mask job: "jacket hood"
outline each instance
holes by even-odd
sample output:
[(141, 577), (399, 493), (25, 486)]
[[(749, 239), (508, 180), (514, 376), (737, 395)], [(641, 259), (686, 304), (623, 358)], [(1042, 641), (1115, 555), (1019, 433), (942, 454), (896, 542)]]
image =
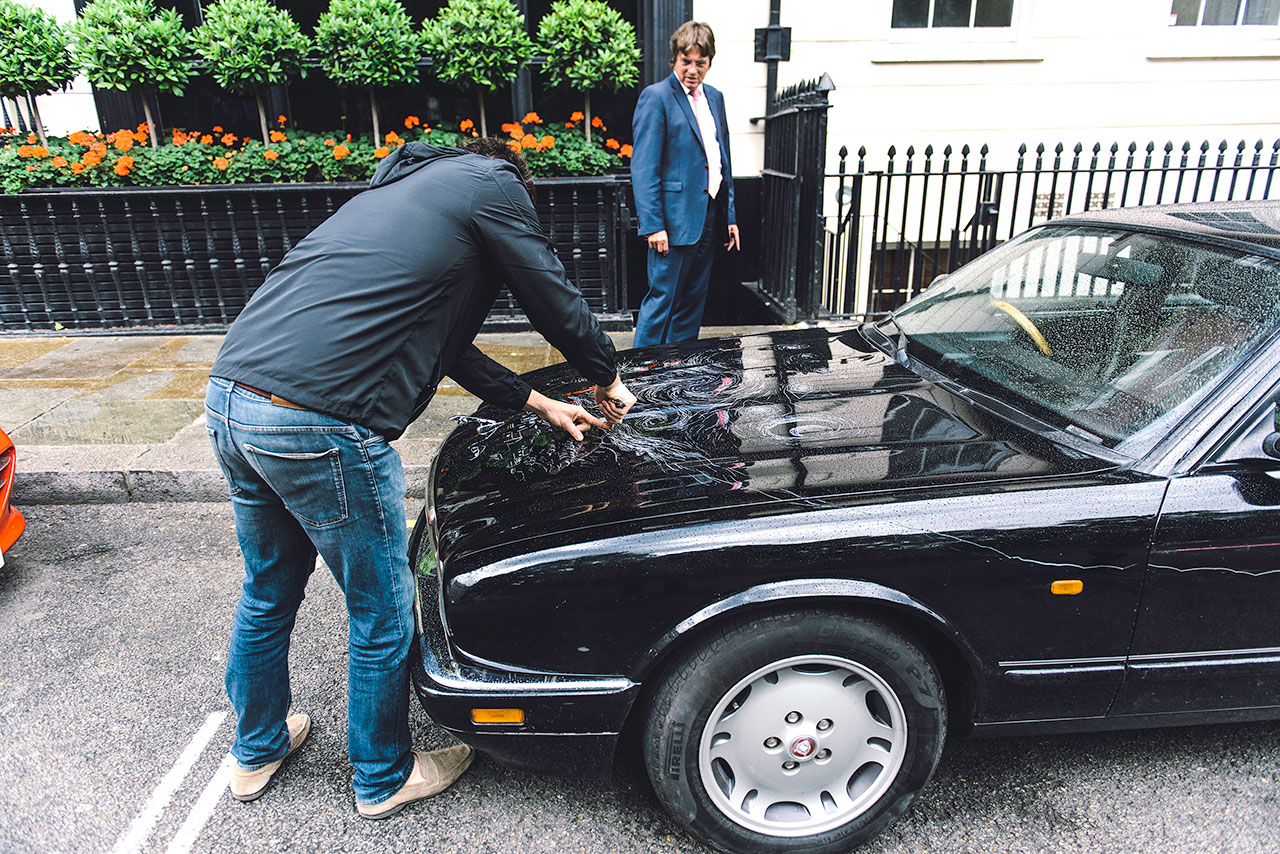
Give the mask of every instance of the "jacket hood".
[(427, 165), (441, 159), (465, 155), (467, 152), (460, 148), (436, 146), (420, 142), (410, 142), (393, 150), (380, 164), (370, 181), (370, 187), (377, 187), (394, 182), (417, 171)]

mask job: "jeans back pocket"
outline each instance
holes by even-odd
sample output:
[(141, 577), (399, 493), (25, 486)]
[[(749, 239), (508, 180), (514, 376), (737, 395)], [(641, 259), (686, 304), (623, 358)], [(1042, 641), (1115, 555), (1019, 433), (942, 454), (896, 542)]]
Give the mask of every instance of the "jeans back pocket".
[(281, 499), (285, 505), (300, 521), (315, 527), (333, 526), (348, 519), (348, 507), (339, 448), (328, 448), (323, 450), (286, 452), (269, 450), (244, 443), (246, 459)]

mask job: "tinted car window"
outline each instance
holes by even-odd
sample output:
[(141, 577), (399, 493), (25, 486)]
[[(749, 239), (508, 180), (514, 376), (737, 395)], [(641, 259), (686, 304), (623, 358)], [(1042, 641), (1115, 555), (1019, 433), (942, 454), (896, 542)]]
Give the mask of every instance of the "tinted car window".
[(909, 356), (924, 362), (1112, 446), (1142, 444), (1144, 437), (1160, 432), (1273, 333), (1280, 315), (1280, 260), (1160, 235), (1102, 228), (1048, 227), (1010, 242), (934, 286), (898, 311), (896, 318), (909, 338)]

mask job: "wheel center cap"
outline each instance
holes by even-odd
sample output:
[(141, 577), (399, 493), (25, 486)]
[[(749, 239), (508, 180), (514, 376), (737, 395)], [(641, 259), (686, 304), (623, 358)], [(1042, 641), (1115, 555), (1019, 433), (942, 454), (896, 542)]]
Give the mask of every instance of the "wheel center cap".
[(815, 739), (809, 736), (803, 736), (797, 738), (791, 742), (789, 749), (790, 753), (795, 759), (802, 760), (810, 758), (814, 754), (816, 747), (816, 743)]

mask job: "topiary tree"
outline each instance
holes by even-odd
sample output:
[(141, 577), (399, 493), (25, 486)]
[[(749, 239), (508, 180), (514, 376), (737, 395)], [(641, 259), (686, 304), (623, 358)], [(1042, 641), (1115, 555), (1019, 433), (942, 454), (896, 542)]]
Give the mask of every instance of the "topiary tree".
[(157, 128), (150, 106), (150, 96), (157, 91), (181, 95), (192, 73), (190, 35), (183, 27), (178, 13), (170, 9), (157, 11), (153, 0), (93, 0), (84, 10), (74, 29), (76, 56), (91, 82), (102, 88), (137, 92), (141, 98), (153, 148), (158, 147)]
[(64, 87), (70, 83), (77, 71), (69, 46), (69, 34), (53, 17), (38, 9), (30, 8), (10, 0), (0, 0), (0, 96), (12, 98), (16, 102), (21, 98), (29, 103), (40, 143), (47, 148), (48, 143), (35, 97)]
[(315, 44), (322, 68), (329, 77), (341, 86), (358, 87), (368, 89), (376, 145), (382, 140), (375, 90), (382, 87), (415, 82), (420, 78), (417, 63), (422, 54), (421, 37), (415, 31), (413, 22), (398, 0), (331, 0), (328, 9), (316, 23)]
[(495, 90), (513, 78), (534, 53), (534, 46), (525, 29), (524, 18), (509, 0), (451, 0), (434, 18), (423, 24), (425, 52), (433, 61), (434, 72), (441, 81), (476, 90), (482, 137), (487, 135), (483, 92)]
[(615, 91), (622, 87), (635, 85), (638, 79), (638, 64), (641, 58), (634, 27), (603, 0), (557, 0), (539, 24), (537, 45), (547, 56), (544, 70), (553, 86), (565, 85), (584, 94), (585, 128), (587, 139), (591, 139), (591, 90), (597, 87)]
[(209, 71), (219, 85), (230, 92), (253, 95), (257, 105), (263, 144), (270, 145), (267, 117), (263, 96), (266, 87), (285, 83), (291, 77), (306, 74), (302, 64), (311, 43), (288, 12), (278, 8), (269, 0), (220, 0), (204, 10), (204, 22), (193, 34), (197, 48), (208, 63)]

